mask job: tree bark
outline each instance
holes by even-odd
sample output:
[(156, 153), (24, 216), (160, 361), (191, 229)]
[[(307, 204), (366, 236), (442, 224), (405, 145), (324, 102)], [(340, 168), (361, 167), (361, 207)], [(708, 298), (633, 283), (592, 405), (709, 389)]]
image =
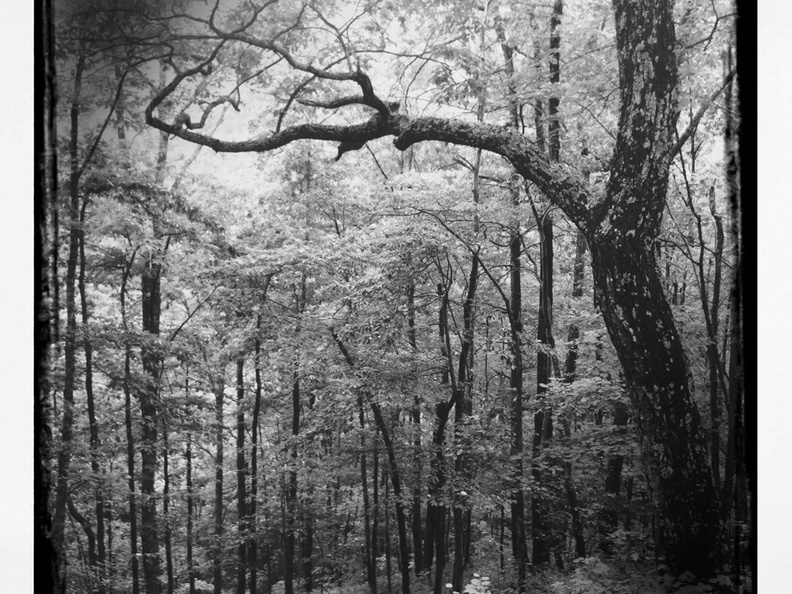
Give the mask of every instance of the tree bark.
[(224, 426), (224, 386), (225, 382), (222, 369), (219, 377), (214, 378), (215, 406), (215, 476), (214, 527), (213, 573), (213, 594), (222, 594), (223, 586), (223, 534), (224, 530), (223, 523), (223, 476), (224, 454), (224, 438), (223, 434)]
[(655, 511), (655, 537), (657, 552), (676, 571), (688, 570), (698, 576), (710, 576), (717, 567), (719, 527), (716, 510), (718, 498), (708, 463), (707, 446), (699, 415), (689, 388), (689, 370), (680, 338), (662, 288), (653, 246), (665, 203), (669, 164), (678, 109), (675, 102), (676, 70), (672, 8), (670, 3), (631, 2), (615, 1), (621, 94), (620, 124), (604, 208), (596, 209), (602, 217), (589, 242), (592, 255), (594, 281), (607, 328), (622, 365), (634, 410), (640, 445)]
[(106, 512), (103, 479), (99, 462), (100, 446), (99, 432), (95, 409), (95, 400), (93, 386), (93, 346), (88, 329), (89, 321), (89, 315), (85, 281), (86, 271), (85, 238), (85, 214), (88, 202), (84, 198), (80, 211), (79, 242), (79, 270), (77, 282), (80, 298), (81, 312), (83, 331), (83, 344), (85, 359), (84, 381), (89, 425), (89, 440), (91, 456), (91, 466), (94, 483), (95, 513), (96, 523), (96, 547), (95, 568), (98, 594), (104, 594), (106, 577), (105, 570), (106, 556), (105, 545), (105, 522)]
[(246, 493), (247, 489), (246, 480), (247, 467), (245, 461), (244, 449), (245, 445), (244, 441), (245, 421), (243, 405), (244, 401), (244, 360), (240, 357), (237, 361), (236, 386), (237, 398), (236, 433), (236, 464), (237, 486), (238, 544), (237, 580), (236, 587), (237, 594), (245, 594), (247, 561), (247, 524)]
[[(186, 477), (187, 513), (186, 536), (186, 559), (189, 590), (189, 594), (196, 594), (195, 574), (193, 550), (194, 530), (194, 506), (192, 468), (192, 432), (188, 432), (187, 436), (185, 457), (186, 461)], [(185, 380), (185, 386), (188, 386), (188, 380)]]
[(162, 469), (163, 479), (163, 535), (165, 550), (166, 572), (166, 588), (167, 594), (173, 594), (174, 586), (174, 573), (172, 548), (172, 539), (170, 523), (170, 468), (167, 420), (163, 419), (162, 431), (163, 445), (163, 465)]
[(376, 428), (373, 444), (372, 489), (372, 542), (370, 563), (374, 566), (375, 578), (378, 570), (378, 561), (380, 552), (379, 545), (379, 523), (380, 507), (379, 484), (380, 471), (379, 470), (379, 450), (378, 445), (380, 432), (379, 427)]
[(79, 239), (79, 163), (78, 159), (79, 107), (85, 56), (80, 53), (75, 68), (75, 75), (70, 114), (70, 164), (71, 170), (69, 184), (69, 232), (65, 286), (66, 322), (64, 336), (64, 370), (63, 399), (60, 442), (56, 470), (57, 475), (52, 531), (53, 546), (58, 556), (60, 566), (65, 568), (67, 560), (64, 553), (64, 544), (66, 512), (69, 489), (69, 476), (74, 418), (74, 393), (76, 368), (76, 306), (75, 291), (77, 274)]
[(261, 409), (262, 390), (261, 369), (261, 314), (257, 314), (256, 323), (256, 333), (254, 342), (255, 364), (255, 397), (251, 429), (250, 474), (250, 497), (248, 515), (250, 519), (248, 546), (248, 560), (250, 569), (249, 584), (250, 594), (257, 594), (258, 545), (257, 538), (258, 473), (258, 444), (259, 420)]
[(143, 557), (143, 570), (146, 594), (159, 594), (161, 590), (160, 576), (161, 570), (155, 484), (157, 461), (159, 414), (157, 402), (162, 361), (162, 357), (156, 344), (152, 344), (159, 335), (161, 295), (160, 290), (160, 277), (161, 265), (151, 258), (146, 262), (141, 279), (142, 297), (142, 319), (144, 336), (141, 345), (141, 357), (146, 378), (136, 393), (140, 406), (142, 418), (141, 438), (139, 443), (141, 455), (140, 487), (141, 491), (141, 549)]
[(363, 492), (364, 514), (364, 540), (365, 544), (364, 553), (364, 558), (369, 589), (372, 594), (377, 594), (376, 569), (376, 560), (373, 554), (372, 542), (373, 538), (376, 539), (376, 534), (373, 534), (371, 528), (371, 506), (369, 492), (367, 473), (366, 441), (365, 436), (365, 419), (362, 396), (358, 396), (359, 421), (361, 429), (361, 452), (360, 463), (361, 481)]
[[(553, 219), (547, 209), (536, 219), (540, 237), (540, 278), (539, 313), (537, 337), (540, 346), (537, 355), (537, 405), (544, 408), (542, 395), (546, 392), (553, 370), (554, 355), (552, 351), (555, 347), (552, 331), (553, 285)], [(549, 562), (553, 540), (547, 520), (546, 502), (536, 489), (532, 495), (532, 517), (533, 539), (532, 562), (535, 567)], [(563, 1), (555, 0), (550, 25), (550, 58), (549, 63), (550, 83), (554, 85), (560, 81), (560, 21), (563, 11)], [(560, 162), (560, 121), (558, 113), (560, 101), (556, 94), (552, 93), (548, 101), (548, 146), (550, 159), (554, 162)], [(534, 458), (538, 455), (545, 439), (552, 437), (552, 419), (549, 409), (536, 412), (534, 416)], [(532, 473), (536, 487), (541, 484), (541, 474), (538, 464), (534, 461)]]
[(127, 456), (127, 467), (129, 499), (130, 533), (130, 548), (132, 579), (132, 594), (139, 594), (139, 572), (138, 549), (137, 520), (136, 481), (135, 456), (131, 403), (131, 356), (132, 356), (126, 312), (126, 286), (130, 271), (135, 255), (133, 254), (123, 274), (119, 293), (123, 328), (124, 328), (124, 376), (123, 387), (125, 399), (125, 421)]

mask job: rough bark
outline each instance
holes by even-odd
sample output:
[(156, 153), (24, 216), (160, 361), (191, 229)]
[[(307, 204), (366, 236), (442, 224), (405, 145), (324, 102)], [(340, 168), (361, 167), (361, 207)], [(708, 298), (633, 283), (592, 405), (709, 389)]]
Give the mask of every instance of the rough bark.
[(663, 292), (653, 247), (665, 203), (669, 165), (677, 116), (673, 18), (670, 3), (634, 2), (615, 2), (621, 97), (620, 123), (605, 203), (594, 211), (602, 216), (589, 242), (594, 280), (605, 323), (622, 365), (634, 410), (640, 445), (655, 511), (655, 539), (658, 553), (677, 571), (689, 570), (700, 577), (712, 574), (717, 565), (719, 527), (716, 514), (718, 498), (708, 463), (707, 446), (698, 411), (692, 399), (689, 384), (689, 369), (672, 314)]

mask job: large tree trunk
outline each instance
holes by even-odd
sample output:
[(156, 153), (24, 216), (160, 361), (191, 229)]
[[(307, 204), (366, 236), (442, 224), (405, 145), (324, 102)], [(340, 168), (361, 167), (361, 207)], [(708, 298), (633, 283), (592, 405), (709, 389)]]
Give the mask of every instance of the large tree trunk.
[(653, 247), (665, 203), (669, 164), (677, 116), (673, 18), (671, 3), (615, 1), (621, 96), (620, 125), (605, 202), (594, 210), (598, 216), (589, 241), (594, 280), (600, 306), (610, 336), (622, 365), (635, 415), (642, 455), (655, 511), (655, 538), (658, 557), (664, 557), (675, 571), (689, 570), (700, 577), (713, 574), (719, 549), (718, 497), (708, 463), (708, 449), (697, 408), (690, 393), (688, 364), (669, 304), (665, 298)]
[[(473, 478), (469, 450), (471, 445), (463, 433), (464, 426), (473, 412), (472, 383), (473, 346), (474, 334), (474, 311), (475, 295), (478, 284), (479, 268), (478, 255), (473, 255), (471, 263), (471, 269), (468, 281), (468, 288), (463, 305), (463, 325), (462, 346), (459, 353), (454, 423), (456, 434), (456, 447), (459, 452), (455, 461), (455, 472), (463, 487)], [(454, 561), (452, 575), (452, 585), (453, 591), (461, 592), (463, 588), (463, 578), (464, 570), (470, 555), (471, 525), (472, 512), (468, 495), (463, 489), (454, 492)]]

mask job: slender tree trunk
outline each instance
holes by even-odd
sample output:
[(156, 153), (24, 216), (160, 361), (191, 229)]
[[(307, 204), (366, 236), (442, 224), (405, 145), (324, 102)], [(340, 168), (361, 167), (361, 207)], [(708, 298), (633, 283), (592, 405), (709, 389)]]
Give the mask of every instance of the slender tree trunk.
[(94, 483), (95, 511), (96, 523), (96, 545), (95, 568), (98, 594), (103, 594), (106, 590), (105, 586), (106, 574), (105, 527), (104, 523), (106, 514), (103, 479), (99, 462), (99, 451), (100, 445), (99, 432), (95, 409), (95, 402), (93, 386), (93, 347), (88, 329), (89, 321), (88, 305), (85, 280), (86, 270), (85, 241), (85, 214), (88, 202), (86, 198), (83, 202), (80, 212), (79, 245), (79, 274), (77, 280), (80, 298), (85, 360), (85, 369), (84, 373), (87, 408), (89, 423), (89, 439), (91, 455), (91, 466)]
[(163, 418), (163, 426), (162, 431), (163, 443), (163, 533), (165, 549), (166, 571), (166, 582), (167, 594), (173, 594), (174, 586), (174, 572), (172, 550), (172, 543), (170, 523), (170, 483), (169, 452), (167, 420)]
[[(475, 296), (478, 285), (479, 267), (478, 253), (472, 257), (467, 291), (463, 305), (463, 334), (458, 363), (455, 403), (455, 428), (457, 449), (461, 450), (455, 459), (455, 471), (462, 480), (463, 485), (473, 479), (469, 453), (470, 445), (463, 433), (463, 427), (473, 412), (472, 387), (472, 369), (474, 330), (474, 312)], [(454, 562), (452, 574), (452, 589), (461, 593), (463, 587), (464, 570), (470, 553), (470, 528), (472, 511), (467, 493), (462, 489), (454, 492)]]
[[(297, 466), (298, 454), (297, 439), (300, 428), (300, 409), (301, 405), (300, 382), (300, 355), (298, 349), (294, 357), (292, 380), (292, 409), (291, 432), (293, 442), (291, 452), (292, 466), (289, 472), (289, 482), (286, 495), (286, 506), (287, 518), (286, 533), (284, 537), (285, 545), (284, 576), (285, 594), (294, 594), (294, 582), (296, 578), (296, 564), (295, 560), (297, 528), (297, 501), (298, 487)], [(295, 331), (295, 336), (300, 337), (302, 325), (301, 317), (304, 311), (307, 297), (306, 272), (302, 271), (299, 292), (295, 292), (295, 309), (298, 319)], [(307, 177), (307, 183), (310, 187), (310, 171)]]
[[(369, 589), (372, 594), (377, 594), (376, 569), (376, 562), (372, 552), (371, 507), (368, 484), (365, 430), (365, 421), (362, 396), (358, 396), (359, 419), (361, 430), (361, 456), (360, 460), (361, 480), (363, 492), (364, 515), (365, 565), (367, 572), (367, 580), (369, 585)], [(372, 535), (376, 540), (376, 534)]]
[(250, 477), (250, 495), (248, 515), (250, 520), (248, 546), (248, 561), (250, 569), (249, 586), (250, 594), (257, 594), (258, 545), (257, 540), (258, 471), (258, 445), (259, 419), (261, 408), (262, 389), (261, 370), (261, 314), (257, 314), (256, 323), (256, 333), (254, 342), (255, 362), (255, 398), (251, 428)]
[[(289, 471), (286, 504), (287, 523), (286, 521), (284, 572), (285, 594), (294, 594), (294, 585), (296, 569), (295, 564), (297, 497), (297, 472), (296, 468), (298, 457), (297, 444), (293, 443), (291, 451), (292, 467)], [(299, 433), (300, 413), (300, 385), (298, 371), (295, 365), (292, 383), (292, 416), (291, 431), (292, 437), (295, 441)]]
[[(142, 500), (141, 509), (141, 546), (143, 557), (143, 571), (147, 594), (160, 594), (162, 586), (160, 581), (161, 569), (155, 485), (157, 460), (159, 413), (158, 406), (159, 384), (162, 371), (163, 357), (157, 344), (160, 331), (161, 299), (161, 279), (162, 265), (159, 260), (167, 250), (168, 244), (167, 239), (164, 247), (156, 257), (153, 253), (148, 256), (141, 278), (142, 329), (144, 333), (144, 339), (141, 344), (141, 359), (147, 379), (141, 389), (136, 391), (142, 413), (142, 425), (140, 445), (141, 455), (141, 467), (140, 480)], [(168, 134), (160, 134), (160, 141), (155, 172), (157, 186), (163, 185), (167, 156)], [(164, 65), (160, 64), (160, 88), (164, 87)], [(159, 230), (159, 222), (155, 219), (153, 225), (155, 240)]]
[(159, 336), (161, 295), (160, 290), (160, 275), (161, 265), (150, 259), (146, 263), (141, 280), (142, 291), (143, 331), (145, 336), (141, 345), (141, 357), (146, 378), (140, 389), (136, 391), (142, 415), (142, 424), (140, 444), (141, 460), (140, 486), (141, 490), (141, 547), (143, 559), (143, 571), (146, 590), (146, 594), (159, 594), (161, 590), (160, 575), (161, 571), (155, 485), (157, 461), (159, 412), (157, 403), (162, 362), (162, 357), (157, 347), (148, 344)]
[[(379, 552), (379, 516), (380, 508), (379, 485), (379, 428), (376, 429), (373, 445), (372, 492), (372, 538), (371, 557), (370, 562), (374, 568), (375, 580), (377, 576)], [(376, 594), (376, 586), (374, 593)]]
[[(88, 547), (87, 553), (88, 561), (88, 565), (93, 572), (96, 566), (96, 537), (94, 533), (89, 520), (79, 512), (73, 502), (73, 499), (70, 495), (67, 499), (67, 506), (69, 513), (81, 526), (86, 536)], [(94, 586), (95, 582), (95, 575), (92, 575), (92, 579), (88, 582), (91, 586), (91, 591), (95, 593), (96, 589)]]
[[(445, 429), (456, 395), (455, 393), (450, 402), (441, 401), (435, 407), (435, 426), (433, 430), (431, 466), (432, 472), (429, 488), (429, 500), (427, 506), (427, 528), (426, 567), (431, 568), (433, 552), (435, 561), (434, 594), (442, 594), (443, 586), (443, 575), (446, 555), (444, 550), (446, 509), (444, 503), (446, 482), (444, 449)], [(440, 301), (438, 328), (441, 344), (441, 353), (447, 362), (442, 375), (441, 384), (449, 385), (452, 369), (448, 321), (448, 296), (441, 283), (437, 289)], [(457, 387), (455, 383), (451, 386), (453, 394)]]
[[(406, 526), (405, 500), (401, 482), (401, 475), (397, 462), (396, 453), (389, 429), (385, 421), (378, 403), (373, 400), (371, 394), (364, 393), (375, 418), (376, 425), (382, 436), (388, 458), (388, 468), (395, 501), (395, 509), (399, 542), (400, 568), (402, 580), (402, 594), (410, 594), (410, 573), (409, 566), (410, 562), (409, 545)], [(355, 362), (346, 347), (335, 332), (331, 330), (332, 335), (349, 366), (355, 368)]]
[(564, 463), (565, 471), (564, 487), (567, 495), (572, 523), (572, 531), (575, 544), (575, 558), (582, 558), (586, 557), (586, 547), (584, 535), (582, 518), (580, 514), (577, 496), (572, 477), (572, 466), (571, 462)]
[[(189, 594), (196, 594), (194, 559), (193, 549), (194, 545), (194, 508), (192, 468), (192, 433), (190, 430), (187, 434), (185, 458), (186, 460), (186, 475), (187, 509), (186, 542), (186, 559), (189, 590)], [(188, 386), (186, 379), (186, 387)]]
[(119, 293), (123, 328), (124, 328), (124, 379), (123, 386), (125, 401), (125, 420), (127, 455), (127, 469), (129, 496), (130, 535), (130, 546), (132, 581), (132, 594), (139, 594), (139, 573), (138, 550), (137, 521), (136, 481), (135, 458), (135, 448), (133, 434), (131, 403), (131, 359), (132, 355), (126, 311), (126, 287), (132, 265), (136, 256), (133, 254), (123, 274)]
[(245, 421), (243, 405), (244, 401), (244, 361), (241, 357), (237, 360), (236, 379), (237, 403), (236, 434), (236, 464), (237, 486), (238, 544), (237, 580), (236, 587), (237, 594), (245, 594), (247, 555), (247, 525), (246, 492), (247, 488), (245, 475), (247, 471), (244, 452), (245, 445), (244, 441)]
[(77, 60), (71, 106), (70, 149), (71, 170), (69, 186), (69, 233), (65, 287), (66, 324), (64, 335), (64, 375), (60, 449), (58, 453), (56, 471), (57, 475), (52, 535), (53, 545), (59, 559), (60, 566), (65, 569), (67, 563), (64, 547), (66, 512), (69, 489), (69, 471), (71, 456), (74, 416), (74, 392), (76, 377), (76, 306), (75, 291), (79, 250), (79, 159), (78, 155), (79, 107), (85, 56), (81, 54)]
[[(619, 501), (624, 460), (624, 455), (615, 455), (608, 458), (605, 486), (605, 501), (600, 515), (598, 530), (602, 538), (600, 545), (601, 550), (607, 555), (613, 554), (613, 544), (610, 536), (618, 527), (618, 516), (621, 506)], [(628, 409), (623, 403), (615, 403), (613, 409), (613, 423), (622, 432), (628, 421)]]
[(224, 426), (224, 396), (225, 380), (222, 374), (215, 379), (214, 389), (215, 393), (215, 489), (214, 514), (214, 535), (215, 539), (213, 554), (213, 594), (222, 594), (223, 586), (223, 497), (224, 438), (223, 434)]
[[(528, 555), (525, 526), (525, 498), (522, 486), (524, 473), (523, 450), (523, 405), (522, 323), (521, 256), (521, 237), (519, 221), (513, 221), (509, 245), (510, 271), (510, 296), (506, 306), (509, 317), (511, 340), (511, 361), (510, 384), (512, 403), (510, 419), (511, 439), (510, 453), (514, 466), (511, 471), (511, 516), (512, 550), (517, 571), (517, 587), (520, 594), (526, 592)], [(513, 80), (515, 74), (514, 63), (514, 47), (507, 44), (503, 20), (496, 18), (496, 30), (503, 55), (506, 74), (509, 78), (509, 125), (519, 130), (520, 122), (516, 91)], [(534, 103), (534, 119), (538, 149), (543, 151), (545, 142), (543, 104), (541, 99), (537, 98)], [(501, 569), (504, 565), (503, 550), (503, 535), (505, 520), (501, 508)], [(540, 71), (540, 49), (535, 36), (534, 53), (536, 68)], [(519, 203), (519, 190), (512, 184), (511, 199), (514, 207)], [(534, 18), (532, 11), (530, 16), (532, 27)]]
[(716, 228), (716, 243), (713, 255), (714, 261), (714, 274), (709, 316), (710, 320), (709, 339), (707, 347), (709, 374), (710, 410), (711, 424), (710, 446), (711, 466), (716, 489), (720, 489), (720, 450), (721, 446), (720, 427), (720, 402), (721, 398), (720, 381), (720, 355), (718, 347), (719, 319), (719, 312), (722, 276), (722, 258), (724, 246), (724, 233), (721, 215), (717, 213), (714, 196), (714, 187), (710, 187), (709, 204)]
[(390, 524), (389, 521), (390, 512), (389, 503), (389, 495), (388, 482), (383, 474), (383, 481), (385, 492), (384, 496), (385, 500), (384, 514), (385, 542), (386, 577), (387, 588), (388, 594), (392, 594), (392, 577), (391, 554)]
[(303, 536), (301, 550), (301, 556), (303, 571), (304, 588), (305, 592), (309, 593), (313, 591), (313, 558), (314, 536), (315, 524), (313, 515), (314, 513), (313, 508), (314, 504), (312, 488), (309, 486), (302, 505), (303, 509), (302, 515), (303, 523)]
[[(546, 393), (552, 372), (553, 356), (551, 350), (555, 348), (552, 332), (553, 280), (553, 228), (551, 216), (546, 214), (537, 220), (540, 234), (540, 279), (539, 316), (537, 337), (540, 345), (537, 355), (537, 406), (544, 408), (542, 393)], [(550, 562), (552, 540), (547, 519), (547, 501), (535, 489), (532, 495), (532, 521), (533, 537), (532, 562), (535, 567)], [(543, 444), (554, 435), (550, 410), (540, 410), (534, 414), (534, 435), (533, 439), (534, 461), (532, 468), (533, 483), (538, 487), (542, 479), (538, 460)]]
[(518, 594), (526, 593), (528, 555), (525, 525), (525, 499), (523, 487), (524, 475), (523, 403), (522, 308), (521, 271), (521, 247), (519, 223), (515, 222), (510, 238), (510, 298), (506, 308), (509, 315), (511, 359), (510, 386), (512, 401), (510, 424), (511, 436), (510, 456), (513, 462), (511, 482), (511, 516), (512, 550), (517, 569)]
[[(422, 444), (421, 413), (421, 396), (415, 395), (411, 417), (413, 425), (413, 498), (411, 518), (412, 522), (413, 556), (416, 576), (422, 573), (424, 567), (423, 536), (421, 511), (422, 505)], [(411, 282), (407, 295), (408, 323), (408, 341), (414, 353), (417, 349), (415, 323), (415, 304), (414, 300), (415, 284)]]

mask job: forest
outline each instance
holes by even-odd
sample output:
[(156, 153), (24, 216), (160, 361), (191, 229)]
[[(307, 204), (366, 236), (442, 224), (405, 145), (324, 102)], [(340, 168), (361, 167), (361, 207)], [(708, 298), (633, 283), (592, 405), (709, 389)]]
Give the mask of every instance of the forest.
[(45, 66), (41, 116), (48, 149), (38, 170), (37, 487), (36, 519), (51, 545), (48, 591), (98, 594), (452, 594), (754, 592), (754, 492), (747, 457), (740, 148), (742, 135), (736, 33), (739, 16), (730, 0), (54, 0), (39, 25)]

